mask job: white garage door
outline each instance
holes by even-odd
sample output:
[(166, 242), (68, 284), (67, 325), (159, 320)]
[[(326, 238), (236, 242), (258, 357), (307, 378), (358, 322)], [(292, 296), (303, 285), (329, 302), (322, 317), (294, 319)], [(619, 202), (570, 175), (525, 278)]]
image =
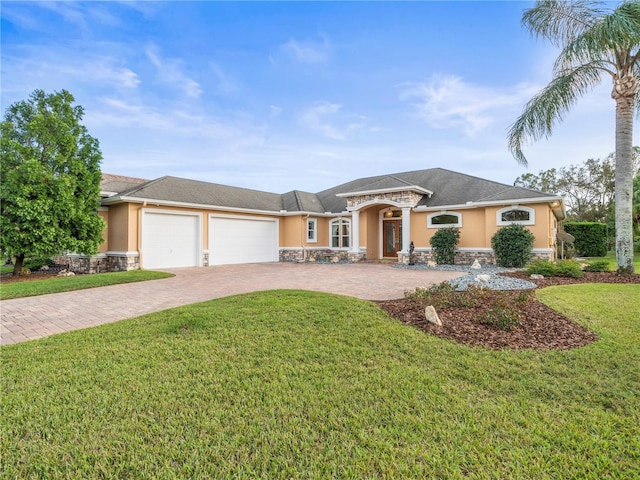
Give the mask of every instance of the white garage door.
[(200, 214), (180, 214), (163, 212), (143, 211), (142, 226), (142, 261), (144, 269), (196, 266), (201, 265), (200, 257), (201, 219)]
[(277, 221), (272, 219), (266, 220), (258, 219), (219, 217), (211, 216), (209, 220), (209, 265), (216, 265), (247, 263), (270, 262), (278, 261), (278, 240)]

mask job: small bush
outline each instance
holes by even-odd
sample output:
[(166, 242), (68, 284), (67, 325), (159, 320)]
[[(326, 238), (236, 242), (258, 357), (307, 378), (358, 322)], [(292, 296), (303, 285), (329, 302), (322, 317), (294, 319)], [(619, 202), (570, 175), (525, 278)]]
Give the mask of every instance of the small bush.
[(608, 260), (596, 260), (589, 263), (583, 270), (587, 272), (607, 272), (611, 271)]
[(573, 260), (558, 260), (556, 263), (556, 276), (578, 278), (582, 277), (583, 273), (579, 263)]
[(32, 271), (36, 271), (42, 268), (42, 266), (46, 265), (50, 267), (55, 264), (51, 258), (47, 257), (34, 257), (32, 258), (25, 259), (23, 266), (28, 269)]
[(501, 305), (495, 305), (478, 315), (478, 319), (479, 323), (493, 327), (505, 331), (510, 331), (514, 328), (522, 324), (523, 314), (516, 309)]
[(434, 256), (437, 264), (454, 264), (455, 252), (455, 246), (458, 244), (460, 236), (460, 232), (458, 228), (447, 227), (449, 228), (440, 228), (430, 239), (430, 243), (433, 249)]
[(535, 237), (528, 229), (521, 225), (517, 224), (513, 224), (501, 228), (491, 239), (491, 245), (495, 253), (498, 265), (504, 267), (513, 267), (520, 268), (525, 266), (530, 259)]
[(428, 288), (416, 288), (414, 292), (406, 291), (405, 294), (405, 298), (416, 301), (425, 306), (429, 305), (433, 305), (436, 310), (446, 308), (460, 306), (460, 297), (456, 291), (456, 287), (447, 282), (442, 282), (442, 283), (434, 285)]
[(526, 273), (529, 275), (535, 274), (542, 275), (546, 277), (552, 277), (556, 275), (556, 268), (555, 264), (547, 260), (538, 259), (533, 261), (527, 265), (526, 269)]

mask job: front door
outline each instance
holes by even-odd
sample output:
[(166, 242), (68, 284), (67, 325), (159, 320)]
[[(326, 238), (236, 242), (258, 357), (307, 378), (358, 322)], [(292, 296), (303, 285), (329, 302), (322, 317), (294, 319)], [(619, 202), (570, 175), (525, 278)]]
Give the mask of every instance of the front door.
[(385, 220), (383, 223), (384, 238), (383, 257), (393, 257), (397, 256), (397, 253), (402, 250), (402, 220)]

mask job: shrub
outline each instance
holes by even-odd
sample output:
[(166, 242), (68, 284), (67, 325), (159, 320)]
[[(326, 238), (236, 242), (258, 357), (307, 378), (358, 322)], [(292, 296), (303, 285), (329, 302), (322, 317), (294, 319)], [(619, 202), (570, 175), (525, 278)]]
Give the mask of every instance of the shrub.
[(46, 265), (50, 267), (55, 264), (51, 258), (47, 257), (34, 257), (32, 258), (25, 259), (24, 264), (23, 263), (24, 268), (28, 269), (32, 271), (36, 271), (42, 268), (42, 266)]
[(590, 257), (598, 257), (605, 256), (607, 252), (607, 225), (602, 223), (590, 222), (565, 222), (563, 225), (565, 231), (575, 237), (574, 246), (578, 255)]
[(558, 260), (556, 263), (556, 276), (578, 278), (582, 277), (583, 273), (581, 267), (579, 263), (573, 260)]
[(552, 277), (556, 275), (556, 265), (548, 260), (537, 259), (528, 264), (526, 268), (526, 273), (530, 275), (535, 274), (542, 275), (546, 277)]
[(513, 224), (501, 228), (491, 239), (491, 245), (495, 253), (498, 265), (504, 267), (513, 267), (520, 268), (525, 266), (530, 259), (531, 253), (535, 238), (533, 234), (523, 226), (518, 224)]
[(489, 308), (478, 315), (478, 321), (483, 324), (505, 331), (510, 331), (514, 328), (522, 324), (523, 315), (519, 310), (501, 305), (496, 305)]
[(451, 307), (460, 306), (460, 297), (456, 291), (456, 287), (447, 282), (442, 282), (442, 283), (434, 285), (428, 288), (416, 288), (414, 292), (405, 291), (405, 298), (416, 301), (425, 306), (429, 305), (433, 305), (436, 310)]
[(596, 260), (589, 263), (583, 270), (589, 272), (607, 272), (611, 271), (608, 260)]
[(447, 227), (449, 228), (440, 228), (432, 237), (430, 241), (437, 264), (454, 264), (455, 252), (455, 247), (459, 241), (460, 233), (458, 228)]

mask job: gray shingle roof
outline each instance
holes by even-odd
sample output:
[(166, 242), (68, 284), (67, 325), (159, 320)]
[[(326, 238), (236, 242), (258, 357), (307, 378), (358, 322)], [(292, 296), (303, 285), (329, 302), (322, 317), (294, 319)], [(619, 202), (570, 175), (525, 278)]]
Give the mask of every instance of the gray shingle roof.
[[(508, 201), (549, 197), (554, 195), (500, 183), (440, 168), (428, 169), (370, 177), (360, 178), (315, 194), (294, 190), (281, 195), (272, 193), (218, 184), (167, 176), (144, 183), (135, 183), (114, 179), (103, 183), (103, 191), (117, 191), (119, 196), (152, 200), (275, 212), (281, 211), (319, 213), (329, 212), (338, 213), (346, 210), (347, 202), (345, 198), (337, 197), (336, 194), (376, 190), (392, 189), (417, 186), (435, 193), (430, 197), (424, 196), (418, 205), (433, 207), (465, 204), (471, 202)], [(108, 190), (117, 187), (122, 190)]]
[(235, 208), (279, 212), (283, 207), (281, 195), (277, 194), (236, 187), (168, 176), (165, 176), (138, 186), (126, 191), (120, 192), (119, 196), (153, 200)]

